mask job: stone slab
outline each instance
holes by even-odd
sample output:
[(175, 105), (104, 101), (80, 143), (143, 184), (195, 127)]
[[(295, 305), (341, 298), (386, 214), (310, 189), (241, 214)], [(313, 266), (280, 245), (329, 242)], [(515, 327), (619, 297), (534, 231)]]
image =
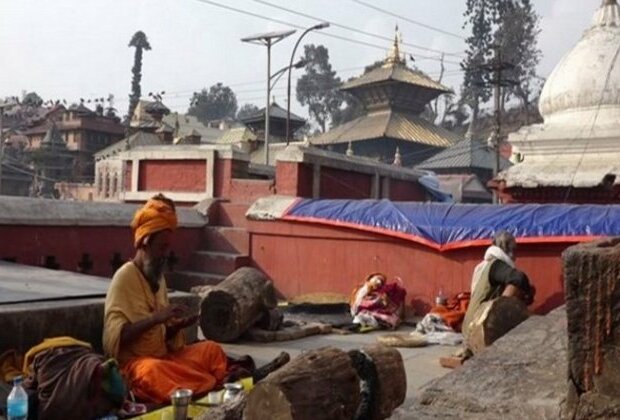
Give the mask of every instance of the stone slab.
[[(0, 196), (0, 225), (59, 226), (111, 226), (128, 227), (138, 206), (133, 204), (67, 201), (35, 198)], [(201, 227), (206, 225), (206, 220), (197, 210), (190, 208), (177, 208), (177, 214), (179, 221), (179, 227)]]
[(402, 407), (392, 418), (396, 419), (503, 419), (558, 419), (566, 396), (567, 351), (566, 322), (566, 310), (562, 306), (544, 317), (534, 316), (524, 322), (459, 368), (429, 384), (412, 405)]
[(67, 298), (90, 297), (104, 297), (108, 287), (109, 279), (70, 272), (23, 265), (8, 262), (0, 261), (0, 305), (15, 303)]

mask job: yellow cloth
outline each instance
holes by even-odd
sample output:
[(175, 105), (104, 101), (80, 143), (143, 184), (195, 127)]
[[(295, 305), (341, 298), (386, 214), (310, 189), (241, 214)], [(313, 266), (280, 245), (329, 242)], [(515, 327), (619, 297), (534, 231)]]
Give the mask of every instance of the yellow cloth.
[(165, 280), (161, 278), (158, 292), (154, 294), (147, 281), (133, 262), (127, 262), (115, 273), (107, 293), (104, 312), (103, 348), (107, 356), (117, 359), (121, 366), (133, 358), (146, 356), (153, 357), (163, 357), (168, 353), (182, 348), (185, 343), (184, 334), (180, 332), (166, 343), (166, 328), (164, 324), (156, 325), (142, 335), (139, 339), (125, 347), (120, 346), (120, 337), (123, 326), (128, 323), (133, 323), (149, 317), (155, 312), (169, 305)]
[(33, 347), (25, 354), (23, 365), (23, 373), (30, 373), (29, 368), (37, 354), (49, 349), (63, 347), (79, 346), (89, 348), (87, 349), (92, 349), (91, 344), (68, 336), (62, 336), (60, 337), (48, 338), (39, 344)]
[(92, 349), (91, 344), (66, 336), (49, 338), (29, 349), (24, 358), (13, 349), (6, 351), (0, 355), (0, 378), (5, 382), (9, 382), (17, 376), (30, 374), (30, 367), (36, 355), (46, 350), (54, 348), (74, 346), (80, 346)]
[(174, 208), (160, 199), (152, 198), (146, 202), (144, 206), (136, 211), (131, 226), (134, 233), (134, 245), (137, 249), (144, 238), (156, 232), (169, 229), (174, 231), (177, 226), (177, 217)]

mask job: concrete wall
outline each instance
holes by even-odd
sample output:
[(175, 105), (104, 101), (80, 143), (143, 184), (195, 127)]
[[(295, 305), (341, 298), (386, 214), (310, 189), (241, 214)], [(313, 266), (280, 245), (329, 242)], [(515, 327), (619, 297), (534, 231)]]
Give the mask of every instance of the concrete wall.
[[(119, 265), (131, 258), (134, 252), (132, 234), (129, 225), (137, 206), (126, 204), (69, 202), (63, 201), (22, 198), (0, 197), (0, 258), (24, 264), (83, 272), (96, 275), (109, 277)], [(178, 208), (179, 228), (174, 238), (172, 261), (176, 268), (184, 268), (188, 262), (189, 255), (200, 246), (203, 240), (203, 228), (207, 222), (196, 210)]]
[[(428, 247), (411, 242), (359, 231), (301, 223), (278, 221), (249, 221), (251, 259), (254, 265), (265, 272), (274, 282), (279, 291), (287, 297), (319, 292), (334, 292), (348, 295), (368, 274), (379, 271), (384, 273), (390, 278), (401, 277), (407, 290), (407, 301), (418, 313), (423, 314), (429, 309), (440, 289), (449, 294), (470, 290), (472, 270), (479, 263), (485, 251), (485, 247), (475, 247), (440, 253)], [(526, 272), (538, 290), (533, 308), (540, 313), (545, 313), (561, 304), (564, 300), (561, 261), (561, 253), (570, 243), (555, 244), (521, 244), (517, 251), (517, 265)]]

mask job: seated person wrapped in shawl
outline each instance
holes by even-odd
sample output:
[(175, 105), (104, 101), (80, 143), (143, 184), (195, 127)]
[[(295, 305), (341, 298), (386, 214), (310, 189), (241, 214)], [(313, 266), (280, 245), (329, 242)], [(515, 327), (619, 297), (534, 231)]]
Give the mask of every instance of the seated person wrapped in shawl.
[(227, 358), (222, 348), (214, 342), (205, 341), (186, 346), (183, 330), (197, 321), (198, 315), (185, 317), (186, 308), (169, 303), (166, 284), (163, 274), (172, 234), (178, 224), (174, 203), (161, 194), (149, 200), (142, 208), (137, 211), (131, 225), (134, 234), (135, 258), (118, 269), (112, 280), (105, 301), (103, 344), (106, 354), (118, 360), (131, 389), (138, 398), (144, 402), (161, 403), (167, 402), (171, 393), (178, 388), (189, 388), (197, 395), (205, 394), (221, 383), (227, 374), (228, 364)]
[(393, 329), (397, 328), (400, 324), (402, 320), (404, 312), (404, 305), (406, 293), (405, 289), (396, 283), (387, 283), (386, 276), (380, 273), (375, 273), (368, 276), (363, 284), (353, 291), (350, 302), (351, 314), (354, 318), (352, 323), (359, 324), (363, 327), (377, 328), (382, 327)]
[(127, 390), (118, 366), (114, 359), (106, 359), (94, 352), (89, 344), (66, 336), (48, 339), (29, 350), (24, 359), (24, 372), (29, 374), (24, 386), (36, 392), (38, 403), (36, 407), (30, 407), (32, 414), (36, 414), (39, 420), (62, 420), (70, 418), (81, 419), (93, 419), (115, 413), (120, 409), (127, 394)]
[(535, 289), (530, 283), (527, 275), (515, 267), (515, 258), (516, 240), (513, 235), (505, 231), (501, 231), (494, 237), (492, 246), (488, 248), (481, 263), (476, 266), (472, 278), (472, 285), (471, 300), (466, 312), (462, 327), (462, 331), (466, 341), (471, 328), (471, 324), (482, 304), (502, 296), (516, 297), (528, 305), (532, 304), (535, 294)]

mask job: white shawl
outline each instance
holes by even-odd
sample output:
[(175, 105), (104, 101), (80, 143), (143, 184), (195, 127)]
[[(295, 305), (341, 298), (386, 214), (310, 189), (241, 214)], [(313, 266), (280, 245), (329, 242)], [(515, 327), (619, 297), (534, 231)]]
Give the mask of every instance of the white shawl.
[(488, 248), (485, 253), (483, 261), (476, 266), (473, 273), (471, 285), (471, 292), (473, 293), (474, 289), (481, 277), (486, 268), (496, 260), (500, 260), (504, 262), (513, 268), (515, 267), (513, 260), (500, 248), (494, 245)]

